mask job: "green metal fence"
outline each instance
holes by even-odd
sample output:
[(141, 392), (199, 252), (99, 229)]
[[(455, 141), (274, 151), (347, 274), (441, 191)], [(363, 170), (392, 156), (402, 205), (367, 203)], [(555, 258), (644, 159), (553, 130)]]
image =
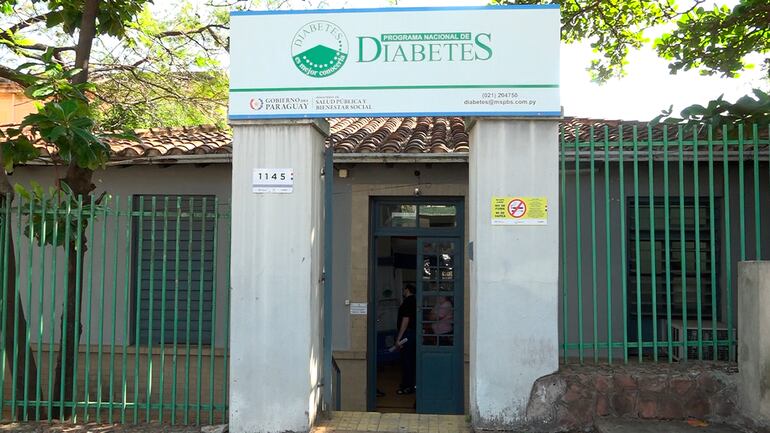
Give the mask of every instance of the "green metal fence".
[(174, 196), (88, 197), (70, 201), (58, 196), (17, 196), (13, 203), (6, 201), (0, 211), (0, 300), (0, 413), (5, 421), (68, 419), (75, 422), (113, 422), (132, 423), (154, 421), (176, 424), (218, 423), (227, 420), (229, 315), (229, 256), (230, 222), (229, 209), (213, 196)]
[(736, 262), (770, 258), (770, 150), (767, 126), (701, 127), (633, 125), (582, 126), (575, 123), (563, 127), (560, 134), (561, 328), (562, 354), (565, 362), (671, 362), (693, 360), (736, 361)]

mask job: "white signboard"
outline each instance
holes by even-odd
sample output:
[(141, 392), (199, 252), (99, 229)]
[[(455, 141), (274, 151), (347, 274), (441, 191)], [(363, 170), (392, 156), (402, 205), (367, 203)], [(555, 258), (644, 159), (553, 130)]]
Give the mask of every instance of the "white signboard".
[(353, 315), (367, 315), (368, 310), (367, 305), (367, 303), (351, 303), (350, 306), (350, 314)]
[(561, 111), (559, 92), (559, 51), (560, 17), (558, 4), (538, 5), (461, 7), (278, 11), (236, 11), (231, 13), (230, 119), (375, 116), (471, 115), (498, 116), (559, 116)]
[(289, 168), (256, 168), (253, 170), (252, 183), (252, 193), (293, 193), (294, 178), (293, 169)]

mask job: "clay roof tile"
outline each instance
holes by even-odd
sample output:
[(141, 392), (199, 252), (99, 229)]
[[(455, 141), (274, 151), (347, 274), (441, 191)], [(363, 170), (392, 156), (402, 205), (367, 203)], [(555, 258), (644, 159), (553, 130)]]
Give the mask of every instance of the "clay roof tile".
[[(446, 116), (423, 117), (361, 118), (329, 118), (330, 132), (325, 143), (339, 153), (465, 153), (470, 151), (469, 136), (464, 118), (456, 116)], [(114, 160), (123, 160), (147, 157), (185, 155), (232, 154), (232, 137), (229, 132), (210, 125), (194, 126), (141, 129), (134, 131), (137, 141), (118, 138), (107, 139)], [(665, 135), (670, 140), (677, 140), (681, 134), (684, 140), (692, 139), (693, 135), (705, 137), (706, 131), (665, 125), (652, 125), (642, 122), (569, 117), (561, 120), (561, 127), (565, 141), (587, 144), (592, 134), (596, 142), (623, 140), (630, 143), (636, 136), (637, 141), (662, 140)], [(56, 159), (55, 148), (40, 141), (36, 145), (45, 159)], [(721, 131), (714, 131), (714, 140), (721, 140)], [(768, 132), (763, 130), (759, 134), (765, 138)], [(5, 128), (17, 125), (0, 126)]]

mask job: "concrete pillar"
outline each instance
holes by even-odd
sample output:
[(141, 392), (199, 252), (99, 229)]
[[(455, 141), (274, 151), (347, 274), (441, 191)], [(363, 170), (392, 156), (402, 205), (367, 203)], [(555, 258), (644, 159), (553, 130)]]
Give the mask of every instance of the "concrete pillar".
[[(321, 325), (322, 287), (321, 281), (322, 177), (324, 138), (328, 130), (326, 123), (312, 120), (233, 121), (231, 298), (230, 349), (230, 431), (237, 433), (307, 432), (313, 423), (321, 401), (320, 381), (322, 364)], [(293, 192), (286, 194), (257, 194), (252, 192), (252, 173), (255, 168), (292, 168), (294, 172)]]
[(760, 423), (770, 423), (770, 261), (739, 262), (738, 267), (738, 348), (738, 357), (740, 380), (739, 395), (740, 407), (743, 414)]
[[(558, 370), (558, 259), (559, 255), (558, 162), (558, 119), (501, 119), (479, 118), (471, 128), (470, 140), (471, 144), (469, 184), (470, 218), (470, 239), (472, 243), (470, 329), (470, 407), (473, 425), (478, 428), (511, 429), (525, 425), (527, 403), (535, 380)], [(528, 226), (500, 226), (491, 224), (491, 201), (493, 196), (547, 197), (548, 225)]]

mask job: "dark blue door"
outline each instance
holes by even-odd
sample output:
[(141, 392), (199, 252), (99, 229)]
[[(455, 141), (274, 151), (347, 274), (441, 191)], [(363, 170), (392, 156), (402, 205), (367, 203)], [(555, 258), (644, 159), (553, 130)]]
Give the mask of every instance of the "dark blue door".
[(463, 396), (463, 274), (462, 239), (453, 237), (443, 238), (420, 238), (417, 243), (417, 324), (417, 413), (460, 414), (464, 413)]

